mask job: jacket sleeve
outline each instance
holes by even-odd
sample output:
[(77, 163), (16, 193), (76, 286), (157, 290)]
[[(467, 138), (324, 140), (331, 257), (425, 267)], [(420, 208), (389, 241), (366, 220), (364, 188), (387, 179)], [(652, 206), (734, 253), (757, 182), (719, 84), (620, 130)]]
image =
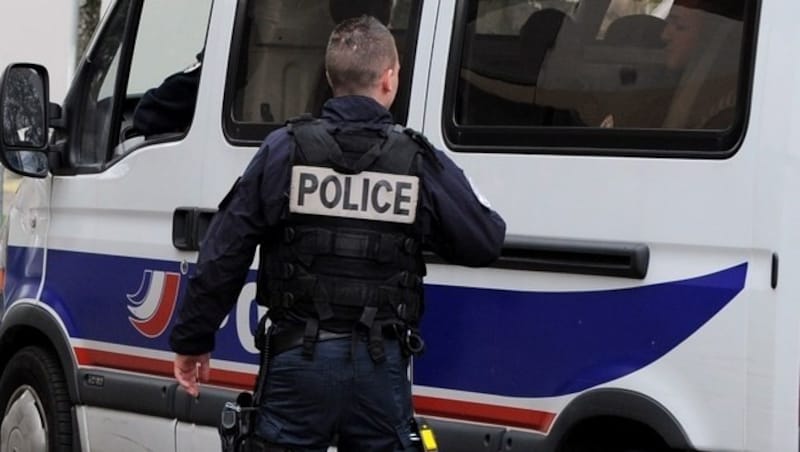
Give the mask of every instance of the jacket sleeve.
[(183, 72), (176, 73), (164, 80), (162, 84), (145, 92), (134, 111), (133, 123), (134, 129), (147, 136), (163, 133), (182, 132), (188, 129), (194, 114), (198, 92), (201, 72), (200, 62), (195, 67)]
[(268, 151), (275, 142), (269, 136), (248, 167), (222, 202), (210, 225), (200, 251), (195, 272), (190, 278), (184, 299), (176, 322), (170, 334), (170, 347), (177, 353), (189, 355), (203, 354), (214, 349), (216, 330), (235, 304), (249, 272), (257, 246), (269, 240), (269, 236), (278, 220), (274, 215), (270, 215), (268, 211), (279, 212), (278, 208), (269, 208), (264, 199), (280, 200), (280, 196), (264, 193), (283, 193), (287, 180), (277, 177), (270, 178), (265, 169), (271, 164), (271, 156), (277, 152)]
[(423, 193), (422, 212), (425, 247), (433, 251), (450, 263), (468, 266), (484, 266), (490, 264), (499, 257), (505, 237), (506, 224), (500, 215), (491, 208), (489, 203), (477, 190), (458, 166), (441, 151), (436, 150), (436, 159), (440, 164), (431, 163), (431, 159), (423, 159), (422, 174)]

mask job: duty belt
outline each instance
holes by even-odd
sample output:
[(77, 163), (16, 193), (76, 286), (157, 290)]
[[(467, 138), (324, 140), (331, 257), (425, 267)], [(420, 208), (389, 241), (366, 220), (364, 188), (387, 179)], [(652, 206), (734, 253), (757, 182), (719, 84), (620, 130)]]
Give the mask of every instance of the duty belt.
[[(305, 336), (305, 330), (301, 327), (290, 328), (274, 333), (270, 339), (270, 356), (275, 356), (289, 350), (303, 345)], [(316, 342), (320, 342), (330, 340), (346, 338), (350, 338), (353, 334), (349, 332), (344, 333), (340, 333), (319, 329), (316, 338)]]
[[(293, 328), (287, 328), (278, 332), (273, 333), (270, 339), (269, 355), (272, 357), (289, 350), (303, 345), (305, 337), (305, 330), (300, 326)], [(424, 342), (420, 336), (414, 331), (410, 331), (409, 334), (404, 335), (392, 326), (387, 326), (382, 329), (382, 337), (385, 339), (394, 339), (401, 340), (401, 345), (406, 353), (410, 355), (420, 354), (424, 348)], [(315, 342), (319, 342), (353, 337), (353, 332), (335, 332), (323, 329), (319, 329)], [(355, 334), (363, 334), (366, 339), (369, 332), (358, 332)]]
[[(305, 332), (301, 326), (297, 328), (289, 328), (272, 334), (269, 345), (269, 353), (270, 357), (278, 355), (284, 352), (303, 345), (303, 341), (305, 337)], [(341, 333), (320, 329), (315, 342), (322, 342), (338, 339), (353, 338), (353, 332)], [(387, 327), (382, 330), (383, 339), (401, 339), (400, 335), (393, 327)], [(418, 348), (423, 346), (419, 337), (415, 336), (411, 341), (411, 352), (419, 352)], [(407, 348), (410, 345), (405, 343), (410, 341), (406, 340), (402, 345)], [(368, 332), (364, 332), (364, 337), (367, 337)]]

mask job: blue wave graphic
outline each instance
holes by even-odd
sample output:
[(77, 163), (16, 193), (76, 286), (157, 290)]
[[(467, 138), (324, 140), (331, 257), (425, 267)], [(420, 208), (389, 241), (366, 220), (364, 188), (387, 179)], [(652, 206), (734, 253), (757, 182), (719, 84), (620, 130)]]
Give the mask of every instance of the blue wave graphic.
[[(748, 264), (744, 263), (712, 274), (684, 280), (618, 290), (574, 292), (528, 292), (471, 288), (427, 284), (426, 289), (427, 306), (422, 325), (428, 351), (414, 363), (414, 383), (419, 385), (515, 397), (548, 397), (574, 393), (621, 377), (644, 367), (663, 356), (691, 335), (729, 303), (744, 287)], [(169, 351), (166, 334), (156, 339), (145, 338), (130, 325), (127, 294), (140, 287), (143, 270), (179, 272), (179, 263), (175, 262), (55, 250), (48, 252), (49, 267), (43, 298), (60, 315), (72, 337)], [(38, 282), (25, 273), (42, 254), (40, 249), (9, 247), (7, 302), (32, 292), (38, 287)], [(257, 355), (246, 352), (240, 345), (232, 315), (227, 326), (218, 332), (215, 358), (257, 364)], [(257, 318), (254, 303), (250, 308), (250, 330), (254, 331)], [(255, 279), (255, 271), (250, 271), (248, 282)], [(187, 284), (181, 284), (181, 299)]]
[(691, 335), (723, 308), (743, 289), (748, 265), (744, 263), (715, 273), (691, 279), (617, 290), (574, 292), (527, 292), (426, 285), (427, 306), (421, 329), (427, 343), (427, 351), (414, 364), (414, 383), (426, 386), (515, 397), (553, 397), (577, 392), (625, 376), (659, 359)]

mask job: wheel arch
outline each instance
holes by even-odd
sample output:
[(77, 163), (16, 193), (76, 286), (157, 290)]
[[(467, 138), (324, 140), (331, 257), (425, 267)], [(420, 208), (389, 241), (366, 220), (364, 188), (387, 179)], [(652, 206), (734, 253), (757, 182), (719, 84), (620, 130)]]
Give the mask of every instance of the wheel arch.
[(625, 389), (599, 389), (584, 393), (572, 401), (558, 416), (549, 436), (551, 444), (560, 444), (569, 437), (570, 433), (576, 428), (594, 420), (614, 418), (624, 422), (631, 422), (648, 428), (656, 434), (671, 448), (681, 450), (694, 450), (688, 437), (677, 419), (661, 403), (646, 395)]
[(70, 401), (74, 404), (80, 404), (80, 399), (78, 385), (78, 370), (74, 355), (67, 336), (61, 324), (50, 311), (37, 304), (29, 303), (14, 303), (3, 316), (0, 325), (0, 368), (4, 368), (15, 352), (28, 345), (37, 345), (51, 349), (56, 353), (62, 367), (67, 384)]

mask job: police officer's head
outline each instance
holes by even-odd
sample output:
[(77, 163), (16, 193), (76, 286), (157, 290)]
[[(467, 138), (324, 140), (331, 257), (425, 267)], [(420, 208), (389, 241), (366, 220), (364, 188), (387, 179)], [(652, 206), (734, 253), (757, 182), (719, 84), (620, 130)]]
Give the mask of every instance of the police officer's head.
[(358, 95), (371, 97), (388, 109), (393, 103), (398, 85), (399, 59), (393, 35), (380, 21), (370, 16), (347, 19), (335, 27), (330, 37), (326, 52), (325, 63), (328, 80), (335, 96)]

